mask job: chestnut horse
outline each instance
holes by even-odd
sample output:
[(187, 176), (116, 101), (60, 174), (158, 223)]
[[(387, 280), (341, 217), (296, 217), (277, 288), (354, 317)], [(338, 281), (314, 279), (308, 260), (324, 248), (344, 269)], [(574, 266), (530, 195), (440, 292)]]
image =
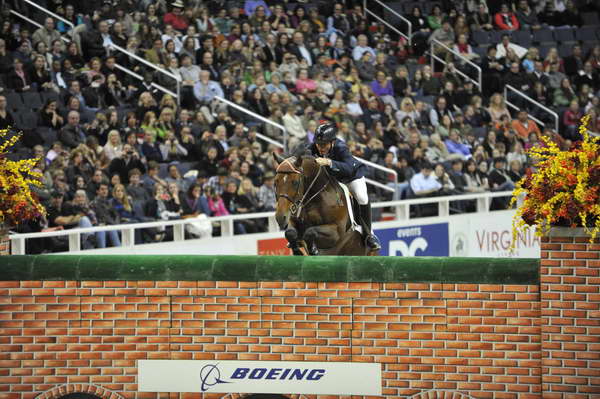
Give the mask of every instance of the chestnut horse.
[(348, 211), (349, 204), (340, 185), (327, 171), (326, 167), (320, 167), (312, 156), (304, 156), (292, 157), (285, 159), (273, 152), (277, 166), (276, 170), (275, 185), (277, 202), (276, 209), (276, 219), (281, 229), (285, 230), (285, 236), (294, 255), (337, 255), (372, 256), (377, 255), (377, 251), (370, 250), (365, 244), (361, 234), (353, 228)]

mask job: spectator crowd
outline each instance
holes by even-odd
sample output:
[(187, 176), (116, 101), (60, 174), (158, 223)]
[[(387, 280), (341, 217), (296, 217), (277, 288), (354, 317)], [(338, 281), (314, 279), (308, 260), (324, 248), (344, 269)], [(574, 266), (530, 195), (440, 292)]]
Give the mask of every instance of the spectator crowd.
[[(340, 138), (346, 141), (354, 155), (397, 171), (398, 181), (390, 174), (373, 168), (369, 177), (392, 187), (395, 193), (373, 190), (374, 199), (400, 199), (413, 197), (510, 190), (531, 165), (525, 150), (541, 143), (543, 135), (564, 149), (580, 137), (576, 127), (584, 112), (592, 115), (591, 131), (600, 132), (600, 43), (575, 43), (567, 54), (559, 54), (557, 42), (542, 55), (536, 42), (524, 47), (515, 33), (583, 26), (582, 13), (599, 13), (596, 1), (552, 0), (489, 2), (479, 0), (420, 2), (404, 15), (413, 26), (412, 44), (367, 16), (360, 1), (329, 2), (160, 0), (110, 0), (96, 1), (48, 0), (46, 6), (74, 26), (47, 17), (36, 30), (4, 9), (0, 45), (0, 128), (15, 126), (25, 132), (18, 155), (40, 157), (36, 168), (45, 178), (36, 193), (47, 205), (48, 217), (20, 227), (26, 232), (196, 217), (202, 218), (186, 227), (186, 234), (195, 238), (219, 234), (209, 217), (274, 210), (275, 205), (273, 141), (283, 142), (283, 131), (240, 110), (245, 109), (286, 127), (289, 149), (312, 142), (315, 129), (322, 120), (336, 121)], [(503, 93), (506, 83), (561, 115), (558, 132), (548, 114), (517, 96), (508, 96), (515, 108), (507, 106)], [(122, 237), (115, 231), (82, 235), (85, 248), (121, 245)], [(169, 240), (169, 228), (136, 230), (136, 243)], [(257, 219), (235, 221), (235, 234), (265, 231), (267, 222)], [(31, 252), (64, 248), (67, 244), (59, 238), (32, 243)], [(481, 49), (474, 36), (499, 32), (500, 41)], [(443, 44), (434, 50), (443, 63), (429, 64), (429, 45), (434, 39)], [(476, 77), (471, 61), (482, 68), (482, 86), (464, 76)], [(33, 12), (16, 3), (19, 13)]]

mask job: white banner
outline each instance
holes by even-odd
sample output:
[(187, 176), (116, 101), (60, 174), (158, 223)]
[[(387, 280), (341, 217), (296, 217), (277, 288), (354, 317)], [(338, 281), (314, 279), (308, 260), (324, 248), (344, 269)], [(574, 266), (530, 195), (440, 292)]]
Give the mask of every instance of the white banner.
[(485, 257), (540, 258), (540, 242), (539, 237), (535, 236), (535, 227), (528, 228), (518, 234), (515, 246), (511, 251), (512, 231), (512, 219), (515, 214), (514, 210), (492, 212), (484, 217), (474, 218), (467, 215), (460, 215), (462, 219), (450, 224), (450, 256)]
[(373, 395), (378, 396), (382, 394), (381, 367), (380, 363), (308, 362), (244, 361), (158, 360), (138, 360), (138, 390), (142, 392), (182, 392), (247, 393), (300, 394), (346, 395)]

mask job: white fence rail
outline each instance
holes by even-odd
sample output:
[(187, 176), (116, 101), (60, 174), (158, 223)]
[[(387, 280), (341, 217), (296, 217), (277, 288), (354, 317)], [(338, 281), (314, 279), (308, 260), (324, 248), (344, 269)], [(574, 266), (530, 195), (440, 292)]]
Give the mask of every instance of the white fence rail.
[(181, 100), (180, 96), (182, 79), (178, 76), (163, 68), (162, 68), (139, 56), (113, 43), (110, 44), (110, 49), (118, 51), (153, 69), (158, 72), (163, 74), (175, 80), (176, 81), (177, 93), (174, 95), (179, 105)]
[[(386, 4), (379, 0), (363, 0), (363, 9), (366, 14), (371, 16), (388, 27), (388, 28), (407, 40), (410, 47), (412, 40), (412, 24), (409, 20)], [(367, 8), (367, 5), (369, 2), (378, 4), (385, 9), (395, 16), (402, 20), (408, 27), (408, 32), (404, 33), (383, 18)]]
[(41, 6), (30, 0), (22, 0), (22, 1), (39, 10), (45, 13), (51, 17), (55, 19), (59, 20), (68, 25), (71, 29), (70, 32), (74, 28), (74, 24), (68, 20), (61, 16)]
[(477, 75), (478, 75), (476, 80), (469, 76), (465, 73), (461, 71), (457, 68), (455, 68), (456, 73), (460, 75), (464, 78), (472, 82), (481, 90), (482, 84), (482, 70), (480, 66), (465, 57), (439, 41), (435, 39), (432, 39), (430, 44), (431, 46), (431, 65), (432, 71), (434, 68), (434, 60), (440, 62), (445, 65), (447, 64), (446, 60), (435, 54), (436, 45), (444, 49), (463, 61), (477, 71)]
[[(140, 229), (167, 227), (173, 227), (173, 233), (174, 241), (185, 241), (185, 225), (196, 221), (206, 221), (206, 219), (189, 218), (178, 220), (116, 225), (73, 229), (50, 232), (19, 234), (12, 234), (8, 237), (11, 241), (11, 254), (16, 255), (24, 255), (26, 251), (26, 239), (55, 237), (60, 236), (69, 236), (69, 252), (76, 252), (81, 251), (81, 233), (93, 233), (105, 231), (120, 231), (122, 247), (135, 247), (135, 230)], [(507, 191), (505, 192), (469, 194), (462, 195), (439, 197), (433, 197), (374, 203), (372, 208), (381, 208), (390, 207), (394, 209), (396, 220), (405, 221), (410, 219), (410, 205), (437, 204), (439, 216), (448, 216), (450, 212), (450, 201), (476, 200), (476, 215), (481, 215), (489, 212), (492, 198), (511, 196), (513, 192)], [(210, 221), (220, 223), (222, 237), (229, 237), (234, 235), (234, 221), (253, 219), (268, 219), (268, 232), (275, 232), (279, 231), (274, 212), (263, 212), (258, 213), (239, 215), (233, 215), (209, 218)]]
[(288, 133), (284, 126), (260, 115), (224, 98), (219, 96), (215, 96), (215, 99), (229, 106), (247, 114), (282, 131), (283, 143), (278, 142), (264, 135), (257, 133), (257, 137), (262, 140), (281, 148), (285, 149), (286, 147)]
[[(33, 20), (22, 14), (16, 11), (11, 9), (10, 12), (12, 14), (35, 26), (38, 28), (43, 28), (43, 25), (34, 20)], [(61, 40), (65, 42), (66, 43), (70, 43), (69, 39), (63, 36), (61, 36)]]
[[(504, 90), (504, 95), (505, 103), (512, 108), (516, 110), (521, 110), (518, 106), (508, 101), (508, 92), (512, 93), (521, 97), (554, 117), (554, 126), (555, 132), (559, 132), (559, 115), (554, 111), (528, 96), (519, 90), (510, 85), (505, 85)], [(545, 126), (546, 124), (537, 118), (533, 116), (528, 113), (529, 117), (539, 124)]]

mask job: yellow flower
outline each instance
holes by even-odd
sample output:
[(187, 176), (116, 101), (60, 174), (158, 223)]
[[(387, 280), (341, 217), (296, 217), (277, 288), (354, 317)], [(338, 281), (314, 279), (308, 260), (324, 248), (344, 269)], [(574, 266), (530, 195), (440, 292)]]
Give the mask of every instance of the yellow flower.
[(17, 161), (12, 161), (6, 156), (7, 152), (21, 137), (20, 133), (15, 134), (11, 137), (7, 138), (12, 132), (8, 129), (4, 129), (0, 131), (0, 148), (0, 223), (4, 223), (10, 225), (16, 225), (24, 221), (41, 216), (46, 214), (46, 210), (32, 193), (30, 187), (34, 185), (40, 186), (42, 177), (40, 173), (32, 170), (40, 159), (29, 159)]
[(600, 230), (600, 194), (596, 191), (600, 185), (600, 139), (590, 136), (588, 126), (591, 117), (585, 114), (578, 129), (583, 140), (571, 149), (563, 151), (553, 142), (542, 135), (543, 146), (531, 148), (528, 153), (534, 162), (535, 172), (518, 182), (514, 191), (511, 204), (515, 205), (518, 197), (525, 197), (513, 220), (513, 249), (516, 242), (517, 233), (528, 224), (538, 225), (537, 234), (542, 236), (553, 224), (561, 222), (570, 225), (575, 224), (583, 226), (589, 234), (592, 242)]

